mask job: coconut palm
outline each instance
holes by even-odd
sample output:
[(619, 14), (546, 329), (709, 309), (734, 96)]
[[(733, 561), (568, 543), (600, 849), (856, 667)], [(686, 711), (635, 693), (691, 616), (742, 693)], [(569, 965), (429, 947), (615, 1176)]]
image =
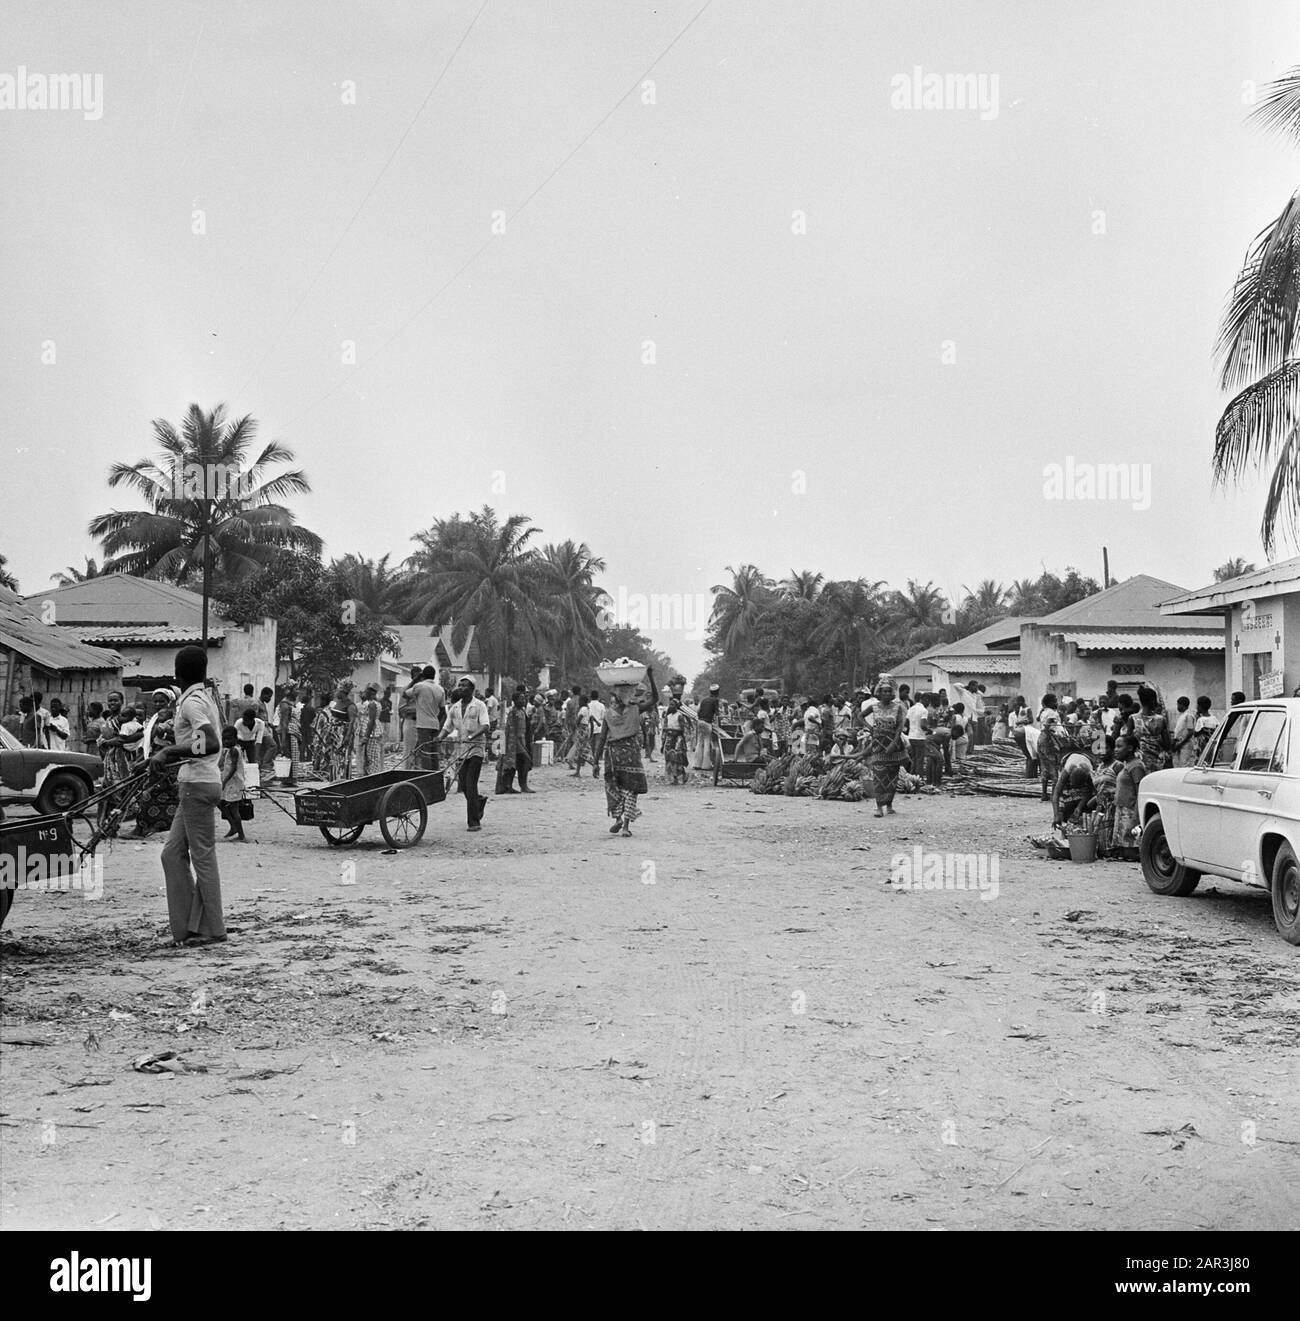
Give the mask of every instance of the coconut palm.
[(857, 687), (867, 649), (880, 624), (882, 582), (871, 582), (861, 578), (854, 580), (828, 582), (822, 590), (819, 601), (822, 618), (811, 634), (811, 641), (819, 645), (829, 643), (841, 651), (851, 687)]
[(1256, 571), (1256, 566), (1253, 562), (1249, 562), (1243, 557), (1238, 556), (1229, 559), (1223, 564), (1213, 570), (1213, 577), (1215, 582), (1222, 582)]
[(985, 627), (1005, 615), (1007, 611), (1008, 591), (1002, 584), (990, 579), (983, 579), (972, 589), (963, 584), (962, 590), (965, 594), (962, 602), (959, 622), (963, 632), (973, 632)]
[(75, 567), (70, 565), (64, 570), (51, 575), (51, 579), (60, 587), (64, 587), (91, 580), (103, 575), (105, 570), (99, 566), (94, 558), (86, 556), (84, 570)]
[(711, 639), (722, 652), (729, 655), (739, 652), (751, 637), (764, 611), (773, 598), (773, 583), (753, 564), (742, 564), (738, 570), (726, 565), (726, 572), (731, 575), (731, 584), (713, 586), (714, 601), (710, 623)]
[(570, 677), (581, 662), (599, 659), (602, 642), (602, 609), (606, 600), (605, 594), (595, 584), (595, 576), (606, 569), (606, 562), (594, 554), (585, 542), (576, 543), (570, 539), (558, 544), (546, 544), (541, 551), (543, 574), (551, 610), (558, 616), (559, 632), (549, 640), (556, 653), (562, 676)]
[[(107, 560), (101, 572), (123, 572), (183, 584), (204, 573), (205, 558), (213, 570), (234, 581), (272, 562), (280, 547), (319, 555), (321, 538), (297, 524), (294, 514), (279, 501), (289, 496), (310, 492), (306, 475), (297, 468), (271, 475), (273, 465), (293, 462), (293, 451), (274, 440), (253, 455), (257, 424), (250, 416), (228, 422), (223, 404), (208, 412), (192, 403), (178, 430), (166, 419), (155, 419), (152, 425), (160, 453), (132, 464), (114, 463), (109, 470), (109, 486), (135, 490), (149, 506), (146, 510), (113, 510), (91, 519), (89, 533), (101, 541)], [(208, 474), (220, 474), (220, 480), (205, 486)]]
[(795, 572), (793, 568), (780, 585), (781, 592), (785, 597), (812, 602), (817, 600), (825, 580), (825, 574), (808, 570)]
[(419, 623), (453, 624), (452, 645), (464, 646), (471, 625), (492, 686), (501, 675), (520, 677), (522, 665), (537, 657), (543, 647), (560, 631), (559, 613), (547, 600), (548, 578), (544, 560), (531, 543), (540, 532), (525, 515), (513, 515), (500, 522), (494, 510), (487, 506), (465, 518), (440, 519), (415, 538), (418, 548), (407, 562), (412, 575), (410, 602)]
[(1033, 579), (1026, 578), (1013, 581), (1007, 593), (1007, 606), (1012, 614), (1018, 616), (1027, 616), (1039, 613), (1041, 604), (1037, 582)]
[[(1217, 342), (1221, 389), (1234, 392), (1216, 427), (1212, 470), (1217, 483), (1242, 479), (1248, 469), (1270, 472), (1260, 536), (1266, 553), (1272, 555), (1280, 533), (1294, 540), (1300, 518), (1300, 356), (1296, 339), (1300, 306), (1300, 194), (1297, 190), (1286, 203), (1278, 217), (1253, 239), (1228, 301)], [(1300, 68), (1294, 68), (1272, 85), (1251, 116), (1265, 128), (1300, 140)]]
[(0, 554), (0, 586), (14, 592), (18, 592), (18, 582), (11, 572), (6, 568), (7, 560), (3, 554)]
[(376, 561), (351, 553), (330, 561), (328, 570), (338, 578), (348, 598), (359, 603), (370, 617), (380, 622), (390, 624), (404, 622), (398, 607), (403, 582), (400, 574), (389, 566), (390, 555), (386, 554)]

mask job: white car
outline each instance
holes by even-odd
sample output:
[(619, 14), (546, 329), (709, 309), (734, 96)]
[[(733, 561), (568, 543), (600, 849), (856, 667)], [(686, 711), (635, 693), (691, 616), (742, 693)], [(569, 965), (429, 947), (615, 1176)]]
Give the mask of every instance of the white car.
[(1250, 701), (1231, 709), (1194, 766), (1150, 772), (1139, 783), (1137, 816), (1142, 828), (1140, 850), (1143, 876), (1156, 894), (1186, 896), (1194, 890), (1203, 874), (1217, 875), (1265, 888), (1270, 891), (1276, 928), (1287, 942), (1300, 945), (1300, 698)]

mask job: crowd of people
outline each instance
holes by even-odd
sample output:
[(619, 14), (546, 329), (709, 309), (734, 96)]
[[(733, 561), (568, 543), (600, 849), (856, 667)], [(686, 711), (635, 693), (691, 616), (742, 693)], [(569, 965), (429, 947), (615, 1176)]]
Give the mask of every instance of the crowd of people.
[[(1141, 685), (1135, 695), (1118, 692), (1114, 681), (1094, 700), (1079, 698), (1062, 703), (1056, 694), (1045, 694), (1034, 713), (1020, 696), (1006, 709), (1007, 734), (1025, 754), (1025, 777), (1039, 780), (1041, 797), (1052, 804), (1053, 831), (1093, 834), (1098, 855), (1134, 860), (1138, 857), (1138, 790), (1144, 775), (1157, 770), (1193, 765), (1205, 750), (1220, 722), (1208, 696), (1179, 696), (1170, 712), (1153, 686)], [(1034, 839), (1040, 847), (1051, 847), (1051, 835)], [(1234, 692), (1231, 705), (1245, 701), (1244, 693)]]
[[(244, 686), (242, 695), (228, 700), (220, 736), (221, 813), (228, 823), (227, 839), (242, 840), (252, 784), (296, 786), (308, 766), (314, 778), (331, 782), (380, 772), (394, 749), (405, 766), (433, 771), (449, 755), (466, 805), (468, 830), (479, 830), (487, 800), (478, 788), (483, 765), (495, 763), (495, 794), (529, 794), (536, 747), (546, 743), (574, 777), (604, 777), (608, 810), (616, 833), (629, 834), (646, 787), (645, 768), (662, 751), (664, 780), (672, 787), (712, 775), (721, 760), (759, 767), (790, 755), (860, 763), (871, 771), (862, 791), (874, 794), (877, 816), (893, 813), (900, 772), (935, 788), (962, 769), (971, 747), (1012, 741), (1024, 756), (1025, 772), (1053, 807), (1053, 827), (1069, 830), (1091, 821), (1101, 853), (1132, 856), (1138, 784), (1153, 769), (1194, 764), (1219, 724), (1209, 697), (1179, 697), (1170, 711), (1151, 686), (1121, 693), (1114, 682), (1094, 700), (1045, 694), (1034, 708), (1021, 695), (995, 708), (981, 683), (917, 692), (883, 674), (875, 686), (805, 697), (754, 684), (727, 700), (716, 683), (696, 702), (686, 695), (684, 677), (673, 676), (661, 694), (651, 670), (645, 683), (613, 692), (574, 684), (566, 690), (517, 687), (510, 695), (478, 694), (474, 679), (416, 666), (403, 690), (342, 682), (318, 705), (310, 685)], [(83, 749), (103, 758), (106, 787), (122, 780), (172, 743), (180, 688), (166, 685), (133, 705), (117, 690), (82, 715)], [(24, 745), (62, 750), (72, 746), (70, 714), (59, 700), (32, 692), (3, 723)], [(155, 775), (141, 794), (133, 825), (138, 836), (168, 830), (177, 809), (176, 778)]]

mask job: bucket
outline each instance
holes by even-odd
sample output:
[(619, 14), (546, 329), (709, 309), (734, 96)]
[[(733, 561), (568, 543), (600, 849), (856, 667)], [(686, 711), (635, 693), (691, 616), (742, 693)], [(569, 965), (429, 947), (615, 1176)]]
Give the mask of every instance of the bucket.
[(287, 779), (290, 775), (292, 767), (292, 762), (289, 757), (281, 756), (276, 756), (273, 761), (273, 768), (275, 777), (281, 779)]
[(1071, 836), (1068, 841), (1072, 861), (1078, 863), (1090, 863), (1096, 860), (1096, 836), (1090, 833)]

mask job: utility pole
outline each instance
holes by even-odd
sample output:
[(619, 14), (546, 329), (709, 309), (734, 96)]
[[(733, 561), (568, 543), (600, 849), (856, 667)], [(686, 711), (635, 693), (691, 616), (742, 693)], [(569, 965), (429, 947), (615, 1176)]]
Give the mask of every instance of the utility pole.
[(202, 597), (202, 636), (201, 645), (206, 656), (208, 649), (210, 581), (211, 571), (210, 540), (213, 493), (211, 484), (207, 479), (209, 471), (205, 464), (204, 498), (203, 502), (204, 514), (203, 540)]
[(1108, 549), (1104, 546), (1102, 547), (1103, 559), (1103, 578), (1104, 576), (1103, 589), (1107, 588), (1111, 585), (1110, 580), (1109, 568)]

